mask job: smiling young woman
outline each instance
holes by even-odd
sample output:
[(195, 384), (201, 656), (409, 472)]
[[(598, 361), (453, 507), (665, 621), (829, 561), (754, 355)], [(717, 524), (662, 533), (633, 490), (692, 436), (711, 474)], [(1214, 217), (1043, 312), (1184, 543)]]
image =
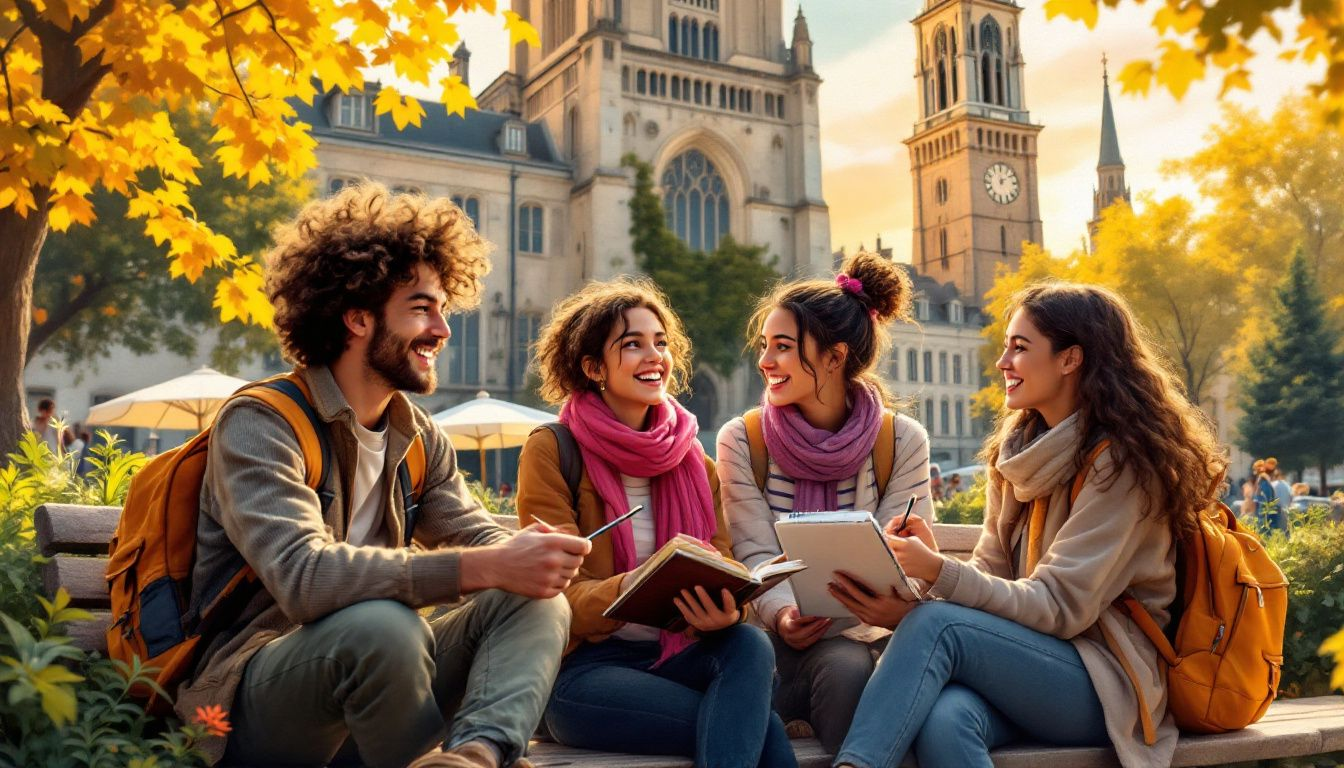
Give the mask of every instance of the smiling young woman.
[[(864, 695), (836, 763), (843, 766), (896, 766), (912, 750), (921, 765), (990, 766), (989, 749), (1020, 738), (1064, 745), (1112, 745), (1124, 768), (1170, 765), (1178, 731), (1166, 711), (1165, 678), (1156, 649), (1134, 622), (1112, 602), (1124, 592), (1138, 600), (1161, 627), (1175, 595), (1175, 536), (1194, 527), (1196, 514), (1215, 499), (1226, 464), (1207, 417), (1187, 400), (1121, 297), (1096, 286), (1052, 283), (1032, 287), (1013, 298), (998, 368), (1004, 375), (1006, 408), (982, 452), (989, 476), (983, 532), (968, 562), (939, 554), (928, 527), (917, 520), (904, 538), (892, 537), (888, 544), (907, 572), (930, 583), (935, 601), (916, 606), (897, 628)], [(1078, 474), (1085, 473), (1076, 498), (1070, 498)]]
[(684, 387), (691, 361), (689, 338), (657, 287), (645, 281), (619, 280), (590, 285), (557, 305), (537, 344), (542, 396), (562, 407), (560, 420), (577, 442), (584, 467), (575, 502), (562, 471), (556, 433), (545, 429), (535, 432), (522, 451), (517, 495), (520, 523), (538, 520), (567, 533), (589, 534), (639, 503), (647, 510), (596, 539), (578, 574), (565, 592), (572, 610), (570, 642), (546, 711), (545, 722), (558, 742), (583, 748), (623, 752), (687, 755), (705, 764), (794, 767), (795, 761), (782, 721), (769, 710), (775, 660), (769, 642), (758, 628), (740, 622), (743, 614), (726, 590), (716, 596), (690, 584), (679, 607), (694, 632), (675, 634), (610, 620), (601, 615), (620, 594), (628, 575), (670, 538), (687, 534), (722, 556), (732, 556), (728, 528), (722, 514), (714, 465), (699, 445), (697, 419), (673, 398)]
[[(895, 320), (909, 320), (913, 289), (904, 271), (879, 255), (861, 252), (847, 261), (835, 279), (785, 282), (758, 304), (748, 337), (758, 350), (758, 369), (766, 384), (759, 421), (769, 460), (764, 488), (757, 485), (745, 418), (733, 419), (718, 433), (718, 470), (726, 514), (732, 526), (735, 557), (752, 566), (781, 552), (772, 524), (789, 513), (834, 510), (869, 510), (885, 525), (906, 508), (911, 496), (919, 497), (914, 512), (931, 519), (927, 433), (913, 419), (888, 413), (889, 395), (872, 371), (889, 341), (885, 326)], [(891, 628), (908, 609), (903, 601), (837, 573), (832, 592), (857, 618), (837, 621), (801, 615), (787, 581), (756, 601), (756, 619), (772, 634), (781, 681), (774, 704), (784, 718), (807, 720), (825, 747), (834, 753), (843, 739), (863, 687), (873, 669), (873, 653), (867, 643), (841, 636), (841, 632), (861, 622)], [(873, 454), (885, 419), (892, 419), (893, 461), (889, 476), (879, 483)]]

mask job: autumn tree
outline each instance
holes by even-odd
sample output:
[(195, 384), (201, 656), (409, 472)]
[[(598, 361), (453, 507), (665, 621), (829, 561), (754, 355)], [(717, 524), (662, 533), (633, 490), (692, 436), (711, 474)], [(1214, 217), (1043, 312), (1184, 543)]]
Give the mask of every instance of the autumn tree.
[[(1325, 105), (1319, 116), (1336, 127), (1344, 123), (1344, 4), (1335, 0), (1153, 0), (1151, 25), (1157, 34), (1160, 53), (1153, 59), (1140, 59), (1127, 63), (1118, 76), (1124, 92), (1148, 93), (1154, 82), (1180, 100), (1193, 82), (1221, 72), (1221, 96), (1234, 89), (1251, 90), (1250, 76), (1256, 55), (1254, 48), (1272, 40), (1279, 58), (1319, 67), (1320, 77), (1309, 84), (1310, 93)], [(1090, 29), (1097, 25), (1101, 7), (1116, 8), (1124, 4), (1144, 4), (1144, 0), (1046, 0), (1044, 7), (1048, 19), (1060, 16), (1083, 22)]]
[(1305, 254), (1300, 248), (1291, 260), (1287, 275), (1277, 287), (1271, 310), (1275, 331), (1250, 353), (1250, 365), (1240, 380), (1239, 406), (1245, 415), (1239, 423), (1240, 445), (1253, 455), (1277, 457), (1282, 465), (1296, 470), (1315, 465), (1324, 479), (1327, 468), (1344, 460), (1344, 359), (1343, 337), (1330, 316), (1325, 311), (1325, 302)]
[(1242, 281), (1237, 259), (1207, 233), (1207, 221), (1197, 216), (1191, 202), (1179, 196), (1159, 201), (1146, 196), (1140, 199), (1140, 213), (1121, 203), (1104, 210), (1093, 252), (1078, 259), (1077, 280), (1108, 286), (1126, 298), (1144, 327), (1153, 334), (1175, 367), (1191, 401), (1198, 405), (1203, 401), (1214, 378), (1227, 368), (1230, 350), (1236, 342), (1235, 330), (1243, 318), (1240, 290)]
[[(92, 222), (95, 187), (128, 197), (127, 216), (142, 221), (147, 235), (168, 248), (168, 271), (194, 282), (210, 271), (220, 318), (268, 325), (272, 310), (263, 295), (261, 268), (195, 210), (188, 190), (200, 184), (198, 157), (179, 139), (167, 112), (200, 103), (212, 105), (213, 153), (228, 175), (255, 185), (279, 175), (297, 179), (316, 164), (310, 126), (297, 121), (289, 98), (310, 103), (320, 89), (362, 89), (364, 67), (384, 65), (400, 80), (426, 86), (436, 79), (441, 101), (455, 113), (475, 105), (468, 88), (456, 76), (436, 77), (459, 39), (451, 17), (462, 10), (494, 10), (494, 0), (17, 0), (0, 7), (0, 110), (0, 297), (0, 326), (10, 330), (0, 337), (0, 447), (14, 445), (24, 422), (22, 374), (32, 319), (33, 278), (48, 226), (57, 230)], [(378, 114), (390, 113), (398, 126), (418, 124), (425, 111), (415, 99), (385, 85), (374, 104)], [(513, 43), (539, 44), (535, 31), (513, 11), (503, 12)]]
[[(270, 330), (255, 324), (231, 323), (220, 326), (213, 304), (214, 287), (204, 280), (193, 282), (174, 278), (163, 268), (168, 247), (155, 244), (138, 221), (126, 218), (127, 198), (101, 188), (91, 195), (96, 221), (91, 225), (48, 235), (39, 258), (34, 283), (34, 319), (26, 350), (28, 363), (43, 349), (58, 357), (71, 369), (85, 370), (120, 345), (140, 355), (162, 349), (187, 357), (194, 355), (202, 334), (214, 333), (211, 366), (230, 373), (259, 352), (279, 349)], [(190, 109), (172, 115), (172, 125), (183, 142), (203, 163), (197, 174), (202, 184), (192, 198), (197, 215), (231, 240), (240, 253), (256, 255), (269, 245), (272, 226), (292, 215), (311, 192), (308, 181), (279, 177), (249, 188), (245, 180), (225, 176), (219, 163), (209, 155), (209, 113)]]
[(778, 276), (774, 269), (775, 259), (765, 260), (765, 247), (737, 243), (731, 236), (725, 236), (712, 252), (692, 250), (668, 228), (662, 203), (653, 189), (653, 167), (628, 154), (622, 164), (635, 170), (635, 188), (630, 200), (632, 248), (637, 256), (639, 268), (665, 291), (671, 304), (685, 324), (699, 362), (725, 376), (731, 375), (743, 362), (743, 332), (756, 300)]

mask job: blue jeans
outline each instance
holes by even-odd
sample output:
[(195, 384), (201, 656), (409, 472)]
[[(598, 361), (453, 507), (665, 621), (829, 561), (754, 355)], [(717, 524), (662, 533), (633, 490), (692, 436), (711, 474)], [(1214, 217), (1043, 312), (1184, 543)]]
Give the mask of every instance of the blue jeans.
[(740, 624), (709, 634), (656, 669), (649, 669), (659, 656), (659, 643), (627, 641), (615, 638), (579, 647), (563, 661), (544, 719), (551, 734), (560, 743), (580, 748), (634, 753), (683, 755), (694, 758), (696, 766), (795, 768), (796, 761), (782, 721), (770, 708), (775, 663), (770, 641), (758, 627)]
[(1022, 738), (1069, 746), (1109, 745), (1101, 704), (1081, 659), (1071, 643), (1027, 628), (1012, 621), (947, 602), (920, 604), (900, 622), (864, 691), (851, 728), (834, 762), (865, 768), (896, 768), (913, 745), (919, 765), (934, 768), (945, 766), (993, 766), (987, 753), (994, 747)]

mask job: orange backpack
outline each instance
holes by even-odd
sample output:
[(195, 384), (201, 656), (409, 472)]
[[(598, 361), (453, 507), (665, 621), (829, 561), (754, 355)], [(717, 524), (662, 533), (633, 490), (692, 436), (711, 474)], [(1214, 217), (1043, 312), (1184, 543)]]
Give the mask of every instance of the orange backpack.
[[(1178, 596), (1166, 634), (1136, 598), (1124, 593), (1113, 604), (1132, 618), (1157, 649), (1165, 662), (1169, 710), (1181, 730), (1199, 733), (1220, 733), (1243, 728), (1260, 719), (1276, 696), (1283, 659), (1283, 641), (1287, 610), (1287, 579), (1255, 534), (1241, 527), (1225, 503), (1216, 502), (1198, 515), (1198, 532), (1177, 542)], [(1077, 497), (1089, 467), (1084, 467), (1074, 485), (1071, 502)]]
[[(158, 668), (152, 675), (157, 686), (169, 694), (193, 671), (198, 646), (237, 618), (248, 601), (262, 588), (252, 568), (240, 559), (230, 579), (216, 587), (203, 605), (190, 605), (200, 499), (212, 428), (208, 427), (183, 445), (162, 453), (145, 465), (133, 479), (111, 544), (107, 578), (114, 622), (106, 632), (109, 657), (131, 664), (137, 657), (143, 666)], [(258, 399), (281, 414), (297, 436), (305, 466), (305, 483), (319, 494), (324, 515), (334, 496), (326, 487), (333, 459), (323, 423), (312, 408), (306, 383), (294, 372), (250, 384), (231, 396)], [(406, 509), (406, 545), (410, 540), (425, 472), (425, 448), (418, 434), (397, 474)], [(137, 689), (133, 692), (147, 699), (155, 712), (166, 712), (167, 704), (155, 690)]]

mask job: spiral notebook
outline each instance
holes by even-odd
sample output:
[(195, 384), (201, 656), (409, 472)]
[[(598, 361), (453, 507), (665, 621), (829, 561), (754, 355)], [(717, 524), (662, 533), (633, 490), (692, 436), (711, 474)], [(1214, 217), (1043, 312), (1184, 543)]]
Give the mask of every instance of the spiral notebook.
[(827, 591), (833, 572), (843, 570), (876, 591), (892, 586), (903, 599), (914, 601), (926, 599), (917, 583), (906, 574), (887, 547), (881, 527), (868, 511), (834, 511), (810, 513), (791, 513), (775, 523), (776, 534), (787, 558), (804, 562), (808, 569), (795, 575), (791, 582), (801, 615), (848, 619), (853, 615)]

